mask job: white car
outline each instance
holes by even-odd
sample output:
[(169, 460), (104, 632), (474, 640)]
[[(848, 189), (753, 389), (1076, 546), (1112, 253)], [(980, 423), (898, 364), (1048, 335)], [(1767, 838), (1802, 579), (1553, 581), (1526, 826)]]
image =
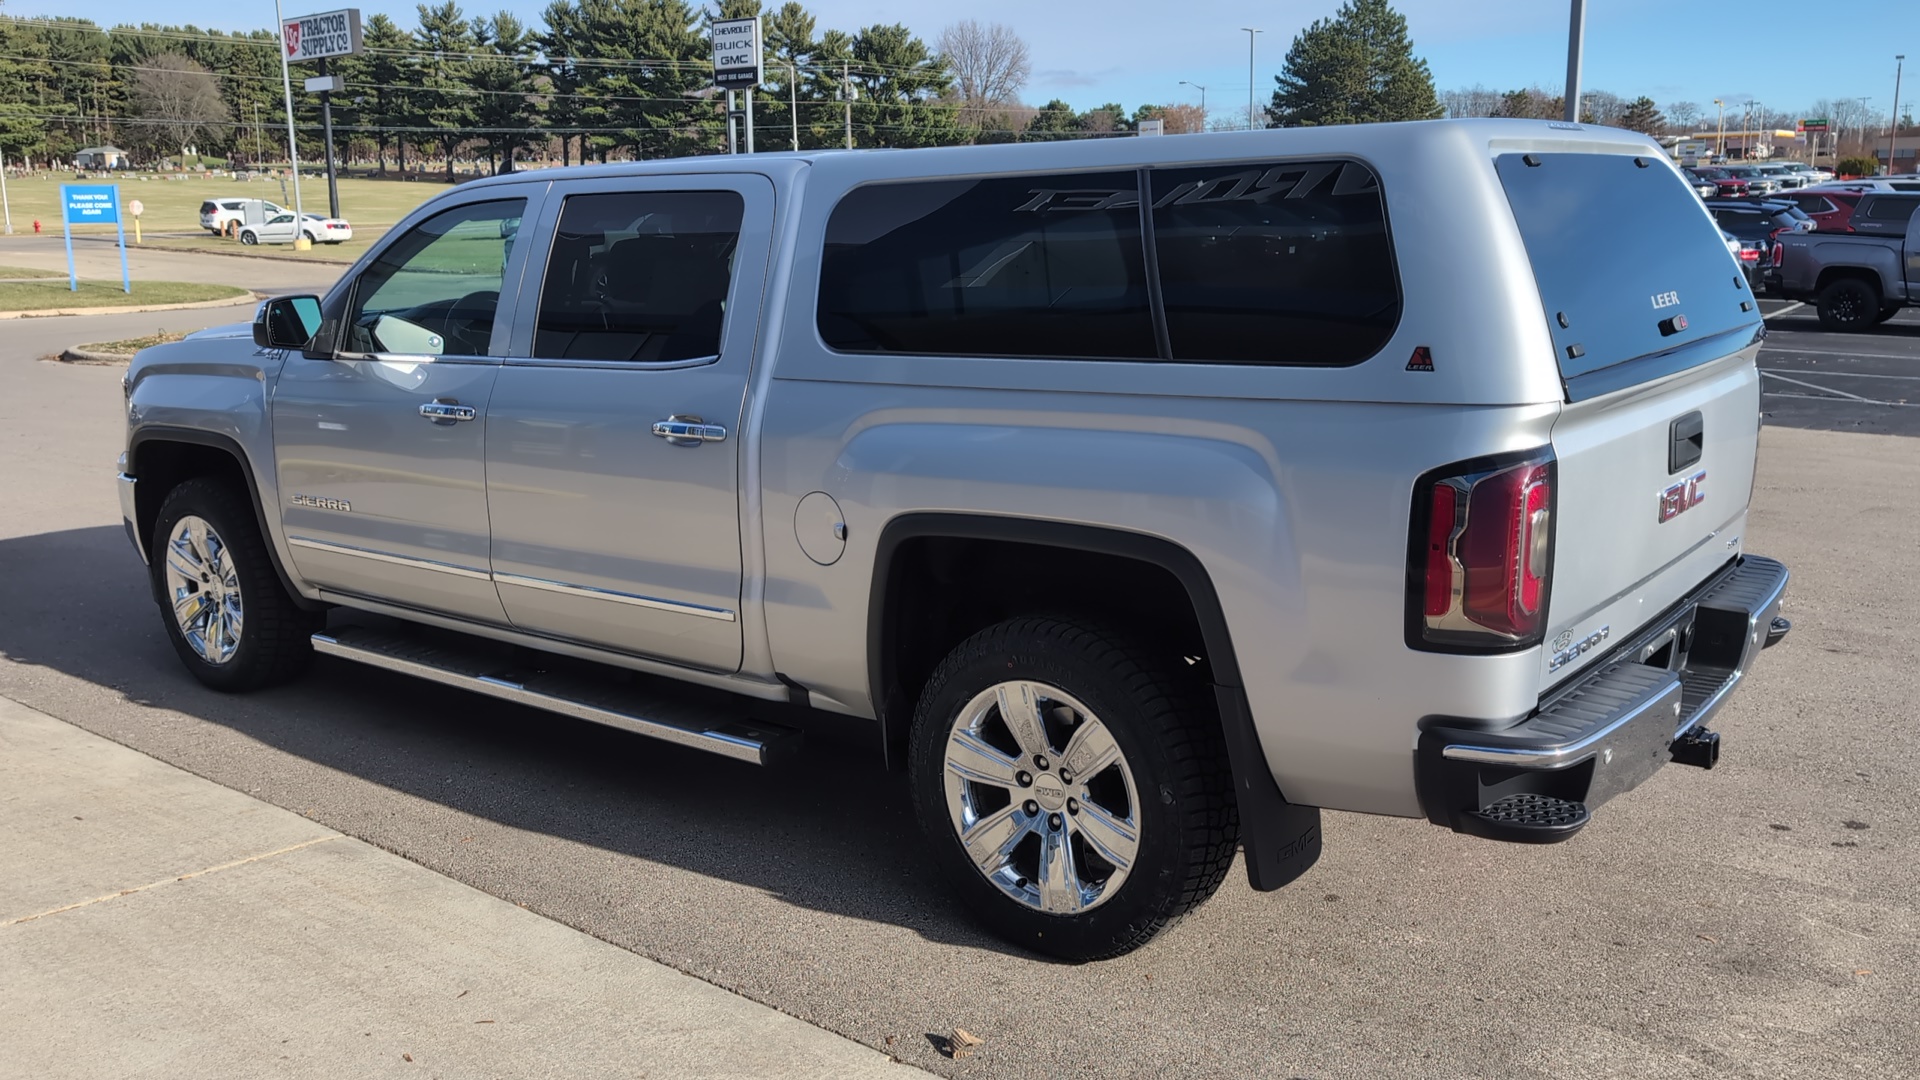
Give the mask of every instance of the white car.
[(199, 209), (199, 220), (201, 227), (217, 235), (224, 235), (230, 225), (244, 225), (246, 218), (246, 206), (251, 201), (258, 201), (267, 217), (287, 212), (284, 208), (265, 200), (250, 200), (243, 198), (204, 200)]
[(302, 233), (312, 242), (334, 244), (352, 239), (352, 229), (347, 221), (311, 213), (305, 215), (298, 234), (294, 227), (295, 214), (284, 210), (260, 225), (243, 227), (239, 234), (240, 243), (251, 246), (262, 243), (291, 243)]
[(1920, 176), (1893, 176), (1829, 181), (1811, 186), (1815, 190), (1832, 190), (1862, 193), (1911, 193), (1920, 192)]

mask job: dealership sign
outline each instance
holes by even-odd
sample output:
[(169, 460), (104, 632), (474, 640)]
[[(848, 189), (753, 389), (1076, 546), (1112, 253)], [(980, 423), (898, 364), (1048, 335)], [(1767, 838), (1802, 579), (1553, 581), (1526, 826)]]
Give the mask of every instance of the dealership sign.
[(359, 9), (344, 9), (319, 14), (296, 17), (283, 22), (282, 33), (287, 59), (291, 63), (357, 54), (363, 51), (361, 19)]
[(715, 85), (723, 89), (732, 90), (757, 86), (762, 80), (761, 24), (758, 18), (715, 20), (711, 25)]

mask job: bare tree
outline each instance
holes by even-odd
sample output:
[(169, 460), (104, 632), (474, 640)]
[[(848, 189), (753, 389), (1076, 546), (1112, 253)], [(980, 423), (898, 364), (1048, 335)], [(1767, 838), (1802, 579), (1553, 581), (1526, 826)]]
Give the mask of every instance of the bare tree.
[(1489, 89), (1483, 85), (1477, 84), (1470, 88), (1455, 89), (1441, 92), (1439, 97), (1448, 117), (1453, 118), (1476, 117), (1491, 117), (1504, 115), (1504, 97), (1500, 92)]
[(1169, 135), (1201, 132), (1206, 130), (1206, 118), (1199, 106), (1191, 104), (1171, 104), (1160, 107), (1160, 117), (1164, 122), (1164, 132)]
[(980, 127), (992, 116), (1018, 104), (1018, 94), (1026, 85), (1031, 69), (1028, 46), (1011, 28), (999, 23), (984, 25), (975, 20), (968, 19), (947, 26), (940, 35), (936, 46), (954, 76), (954, 92), (961, 104), (961, 122)]
[(1675, 101), (1665, 107), (1664, 112), (1674, 133), (1681, 134), (1694, 132), (1701, 121), (1704, 112), (1697, 103), (1690, 101)]
[(145, 126), (152, 132), (146, 141), (156, 150), (194, 146), (230, 119), (230, 111), (212, 74), (203, 66), (179, 54), (167, 53), (150, 58), (137, 73), (133, 89), (133, 103), (138, 117), (157, 122)]

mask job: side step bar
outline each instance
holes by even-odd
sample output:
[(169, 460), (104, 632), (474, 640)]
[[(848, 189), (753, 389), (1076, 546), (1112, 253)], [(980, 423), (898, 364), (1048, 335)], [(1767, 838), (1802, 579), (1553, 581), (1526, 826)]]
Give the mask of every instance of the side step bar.
[(745, 718), (716, 715), (712, 709), (690, 705), (638, 686), (558, 673), (517, 672), (480, 648), (470, 650), (387, 631), (350, 626), (313, 634), (311, 641), (316, 652), (386, 669), (758, 765), (770, 764), (798, 749), (802, 732)]

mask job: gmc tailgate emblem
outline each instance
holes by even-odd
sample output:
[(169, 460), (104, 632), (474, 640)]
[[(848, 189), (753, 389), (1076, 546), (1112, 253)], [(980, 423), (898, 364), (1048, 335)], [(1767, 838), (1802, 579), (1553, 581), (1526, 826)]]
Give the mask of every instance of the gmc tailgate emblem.
[(1701, 471), (1683, 482), (1672, 485), (1660, 493), (1658, 521), (1663, 524), (1706, 500), (1706, 493), (1701, 489), (1708, 473)]

